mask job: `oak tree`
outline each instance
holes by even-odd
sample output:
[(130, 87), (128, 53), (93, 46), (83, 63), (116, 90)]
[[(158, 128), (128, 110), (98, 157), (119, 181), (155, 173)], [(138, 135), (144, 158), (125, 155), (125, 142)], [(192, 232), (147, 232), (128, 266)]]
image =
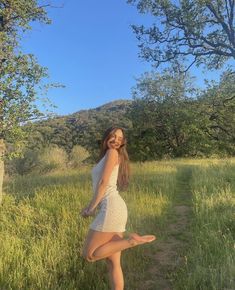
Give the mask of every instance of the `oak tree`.
[(0, 3), (0, 203), (2, 199), (2, 187), (4, 171), (4, 161), (6, 142), (11, 143), (16, 149), (20, 148), (25, 139), (26, 133), (22, 125), (30, 120), (39, 118), (42, 114), (38, 108), (35, 101), (39, 98), (39, 93), (42, 88), (44, 94), (47, 89), (56, 84), (44, 84), (43, 80), (49, 76), (46, 68), (39, 65), (34, 55), (23, 53), (20, 43), (25, 31), (32, 29), (32, 24), (35, 20), (49, 25), (51, 22), (47, 15), (47, 8), (52, 4), (41, 4), (43, 1), (31, 0), (20, 0), (16, 1), (10, 0), (1, 0)]
[(127, 2), (137, 5), (139, 12), (144, 13), (150, 13), (156, 20), (151, 27), (145, 27), (142, 25), (132, 25), (137, 37), (140, 42), (141, 56), (148, 61), (152, 61), (157, 68), (161, 64), (182, 60), (187, 64), (186, 71), (194, 64), (198, 65), (203, 65), (207, 68), (212, 68), (219, 69), (228, 60), (235, 60), (235, 39), (234, 0), (183, 0), (179, 1), (169, 0), (127, 0)]

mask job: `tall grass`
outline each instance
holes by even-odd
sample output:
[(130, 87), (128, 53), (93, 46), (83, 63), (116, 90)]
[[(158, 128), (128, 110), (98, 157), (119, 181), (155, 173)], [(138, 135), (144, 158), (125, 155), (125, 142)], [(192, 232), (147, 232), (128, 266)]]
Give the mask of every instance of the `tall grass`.
[(234, 221), (235, 205), (235, 168), (234, 159), (209, 164), (204, 162), (200, 164), (192, 169), (192, 178), (190, 182), (193, 199), (193, 210), (194, 216), (192, 226), (192, 242), (190, 247), (186, 254), (186, 262), (185, 266), (181, 268), (175, 276), (176, 284), (176, 289), (182, 290), (186, 289), (189, 290), (225, 290), (234, 289), (235, 281), (235, 246), (234, 242), (235, 234), (235, 225)]
[[(42, 176), (30, 175), (9, 180), (5, 185), (5, 194), (0, 211), (0, 289), (34, 290), (39, 289), (94, 290), (109, 289), (107, 271), (105, 261), (101, 260), (94, 263), (87, 262), (81, 256), (81, 251), (88, 228), (92, 218), (84, 219), (79, 215), (81, 208), (85, 206), (92, 196), (92, 188), (90, 172), (91, 168), (89, 166), (77, 171), (59, 172)], [(159, 239), (162, 237), (158, 234), (164, 226), (166, 213), (171, 206), (172, 195), (176, 180), (176, 171), (175, 166), (150, 164), (148, 166), (139, 164), (132, 164), (132, 179), (129, 189), (121, 194), (126, 202), (128, 209), (128, 218), (127, 231), (136, 231), (142, 234), (157, 233)], [(150, 260), (144, 253), (146, 246), (134, 248), (123, 252), (122, 257), (123, 270), (125, 274), (126, 289), (136, 289), (140, 279), (145, 279), (145, 270)]]
[[(79, 216), (80, 209), (85, 206), (92, 196), (91, 167), (87, 166), (78, 170), (72, 170), (48, 174), (43, 176), (31, 175), (8, 180), (5, 184), (5, 194), (0, 211), (0, 290), (11, 290), (58, 290), (105, 290), (109, 290), (107, 271), (105, 260), (90, 263), (81, 258), (81, 251), (88, 228), (93, 218), (84, 219)], [(131, 181), (128, 190), (120, 193), (126, 202), (128, 209), (127, 231), (136, 231), (141, 234), (156, 234), (158, 240), (164, 239), (167, 232), (167, 224), (173, 212), (172, 207), (187, 197), (190, 202), (186, 203), (193, 207), (193, 218), (191, 228), (193, 238), (185, 251), (185, 263), (177, 272), (173, 273), (174, 281), (174, 289), (185, 290), (212, 290), (233, 289), (235, 273), (234, 268), (234, 236), (235, 230), (234, 223), (235, 159), (225, 160), (212, 159), (208, 160), (179, 159), (175, 160), (131, 164)], [(157, 248), (157, 242), (133, 248), (122, 252), (122, 262), (125, 279), (125, 290), (133, 290), (138, 288), (141, 281), (148, 279), (147, 269), (155, 262), (145, 252), (154, 253)], [(187, 189), (191, 191), (188, 196)]]

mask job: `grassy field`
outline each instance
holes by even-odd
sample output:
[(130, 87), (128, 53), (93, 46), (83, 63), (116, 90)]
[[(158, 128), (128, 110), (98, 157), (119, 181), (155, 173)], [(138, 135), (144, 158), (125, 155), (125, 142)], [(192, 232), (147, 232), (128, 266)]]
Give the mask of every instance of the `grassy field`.
[[(235, 159), (222, 160), (212, 159), (190, 160), (188, 158), (168, 161), (139, 163), (131, 164), (131, 182), (127, 191), (121, 193), (128, 206), (128, 219), (127, 230), (145, 234), (154, 234), (158, 237), (155, 242), (130, 249), (122, 252), (122, 262), (125, 279), (125, 290), (163, 290), (163, 285), (168, 285), (169, 289), (186, 290), (232, 290), (235, 284), (235, 247), (234, 243), (235, 227), (234, 219), (235, 197)], [(77, 171), (59, 172), (42, 176), (26, 176), (7, 181), (4, 186), (5, 195), (0, 210), (0, 289), (50, 290), (109, 290), (106, 262), (102, 260), (90, 264), (80, 257), (80, 253), (88, 227), (93, 218), (84, 219), (79, 216), (80, 209), (85, 206), (92, 196), (91, 167), (85, 167)], [(174, 239), (178, 242), (173, 255), (169, 255), (169, 248), (163, 246)], [(184, 217), (177, 209), (191, 209)], [(187, 228), (181, 225), (187, 222)], [(164, 263), (168, 259), (169, 264)]]

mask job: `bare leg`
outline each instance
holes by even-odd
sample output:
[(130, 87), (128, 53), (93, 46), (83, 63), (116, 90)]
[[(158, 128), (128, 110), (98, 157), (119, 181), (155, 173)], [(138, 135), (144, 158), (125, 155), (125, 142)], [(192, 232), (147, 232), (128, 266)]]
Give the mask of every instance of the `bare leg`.
[(110, 256), (115, 253), (129, 248), (155, 240), (157, 238), (153, 235), (143, 236), (139, 236), (138, 234), (132, 233), (128, 239), (121, 238), (118, 240), (111, 240), (108, 242), (97, 247), (93, 250), (88, 252), (85, 257), (88, 261), (93, 262), (107, 257)]
[(109, 276), (111, 288), (113, 290), (123, 290), (124, 288), (124, 281), (123, 274), (121, 266), (121, 259), (120, 261), (121, 256), (121, 252), (118, 252), (108, 257), (106, 260), (109, 272)]
[(107, 258), (106, 257), (106, 262), (108, 270), (108, 275), (111, 288), (111, 290), (114, 290), (114, 283), (112, 274), (113, 274), (112, 262)]

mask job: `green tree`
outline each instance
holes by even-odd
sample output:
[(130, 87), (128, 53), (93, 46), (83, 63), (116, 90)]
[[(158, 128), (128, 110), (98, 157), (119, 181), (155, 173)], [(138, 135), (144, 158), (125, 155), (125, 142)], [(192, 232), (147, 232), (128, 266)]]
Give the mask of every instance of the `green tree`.
[[(178, 157), (187, 155), (190, 147), (192, 147), (196, 140), (192, 140), (192, 132), (195, 128), (193, 101), (190, 97), (195, 92), (192, 88), (192, 81), (189, 76), (185, 76), (174, 69), (165, 69), (163, 74), (151, 73), (146, 73), (140, 78), (134, 91), (134, 103), (129, 113), (133, 123), (133, 127), (131, 135), (133, 140), (130, 144), (131, 151), (136, 151), (143, 161), (149, 159), (161, 158), (164, 156)], [(191, 151), (195, 150), (197, 148), (191, 148)]]
[(235, 33), (234, 26), (235, 22), (234, 13), (235, 0), (184, 0), (180, 1), (162, 0), (127, 0), (128, 3), (136, 4), (138, 9), (142, 13), (150, 13), (155, 17), (156, 21), (151, 27), (133, 25), (134, 32), (140, 42), (141, 56), (148, 61), (153, 61), (156, 67), (162, 64), (181, 59), (188, 62), (187, 71), (194, 63), (198, 66), (202, 64), (209, 68), (220, 68), (229, 59), (235, 60)]
[(16, 1), (8, 0), (4, 0), (0, 2), (0, 145), (0, 154), (1, 158), (0, 165), (0, 203), (2, 198), (2, 184), (4, 169), (4, 163), (3, 159), (5, 143), (12, 143), (16, 149), (22, 148), (27, 132), (22, 125), (30, 120), (39, 118), (43, 115), (36, 105), (35, 101), (39, 96), (40, 87), (45, 94), (47, 89), (54, 85), (42, 84), (44, 79), (48, 77), (47, 69), (39, 65), (35, 57), (31, 54), (25, 54), (21, 51), (20, 42), (25, 31), (31, 29), (32, 22), (37, 21), (47, 24), (52, 23), (47, 16), (46, 7), (52, 6), (50, 4), (40, 5), (38, 0), (20, 0)]
[(235, 155), (235, 94), (234, 96), (235, 89), (235, 73), (231, 71), (225, 71), (222, 76), (219, 83), (213, 82), (207, 84), (207, 88), (202, 93), (198, 99), (200, 106), (200, 111), (203, 121), (201, 124), (202, 129), (213, 142), (217, 148), (217, 152), (222, 152), (229, 155)]

